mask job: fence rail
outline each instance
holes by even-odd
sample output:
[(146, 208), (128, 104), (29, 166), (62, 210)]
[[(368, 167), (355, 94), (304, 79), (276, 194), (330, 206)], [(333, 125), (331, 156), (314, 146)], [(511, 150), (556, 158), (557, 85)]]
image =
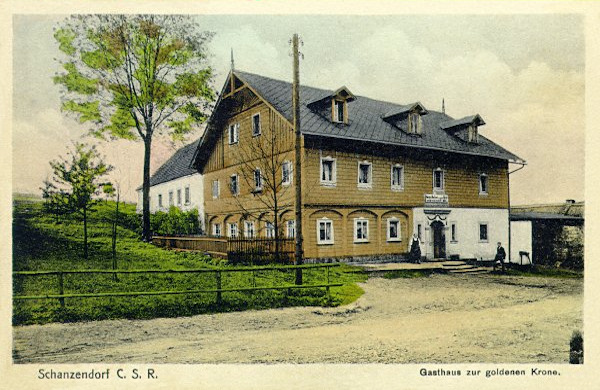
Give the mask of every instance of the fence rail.
[[(341, 287), (344, 283), (330, 283), (330, 268), (339, 266), (341, 264), (307, 264), (295, 266), (280, 266), (244, 267), (220, 269), (146, 270), (72, 270), (50, 271), (19, 271), (13, 272), (13, 277), (30, 277), (54, 275), (58, 276), (58, 294), (46, 294), (13, 296), (13, 300), (58, 299), (61, 307), (65, 307), (65, 298), (87, 298), (110, 297), (141, 296), (194, 294), (212, 293), (216, 294), (217, 303), (222, 302), (222, 293), (233, 292), (248, 292), (266, 290), (285, 290), (315, 288), (325, 288), (328, 295), (331, 287)], [(211, 288), (176, 291), (149, 291), (127, 292), (79, 293), (64, 294), (64, 275), (69, 274), (167, 274), (169, 273), (215, 273), (215, 288)], [(289, 284), (277, 286), (223, 288), (221, 283), (223, 274), (238, 272), (251, 272), (254, 279), (256, 272), (265, 271), (284, 271), (300, 269), (314, 269), (323, 267), (326, 271), (326, 283), (294, 285)]]
[(295, 240), (287, 238), (230, 238), (195, 236), (154, 236), (151, 241), (156, 245), (176, 249), (200, 251), (218, 257), (226, 258), (231, 262), (235, 264), (241, 263), (252, 264), (278, 263), (285, 264), (289, 264), (295, 262)]

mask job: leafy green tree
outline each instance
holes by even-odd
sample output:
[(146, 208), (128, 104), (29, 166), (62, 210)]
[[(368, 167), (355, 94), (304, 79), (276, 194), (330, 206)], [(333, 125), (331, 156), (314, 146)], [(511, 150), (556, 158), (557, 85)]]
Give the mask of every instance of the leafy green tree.
[(66, 58), (62, 61), (64, 72), (54, 77), (54, 82), (62, 86), (63, 100), (62, 109), (77, 116), (80, 121), (92, 124), (90, 133), (101, 138), (142, 140), (144, 144), (143, 191), (143, 240), (150, 240), (150, 219), (149, 204), (151, 147), (153, 138), (156, 134), (169, 134), (175, 139), (183, 139), (185, 135), (207, 119), (207, 113), (216, 95), (212, 87), (213, 70), (207, 63), (207, 45), (213, 34), (202, 30), (191, 17), (172, 15), (77, 15), (65, 20), (55, 31), (54, 36)]
[(112, 166), (108, 165), (102, 161), (95, 147), (77, 143), (67, 157), (49, 162), (53, 172), (52, 178), (46, 181), (46, 185), (43, 189), (44, 196), (60, 205), (61, 209), (67, 212), (80, 214), (83, 218), (84, 236), (84, 258), (88, 259), (88, 238), (87, 225), (88, 215), (97, 203), (101, 201), (99, 194), (112, 194), (115, 190), (110, 182), (100, 180), (112, 170)]

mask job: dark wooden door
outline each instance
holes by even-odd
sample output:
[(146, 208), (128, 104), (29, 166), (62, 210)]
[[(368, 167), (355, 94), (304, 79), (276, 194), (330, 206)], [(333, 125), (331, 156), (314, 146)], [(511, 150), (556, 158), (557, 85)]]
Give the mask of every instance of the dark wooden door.
[(431, 228), (433, 232), (434, 258), (445, 258), (446, 256), (445, 246), (446, 244), (444, 226), (442, 222), (436, 221), (431, 224)]

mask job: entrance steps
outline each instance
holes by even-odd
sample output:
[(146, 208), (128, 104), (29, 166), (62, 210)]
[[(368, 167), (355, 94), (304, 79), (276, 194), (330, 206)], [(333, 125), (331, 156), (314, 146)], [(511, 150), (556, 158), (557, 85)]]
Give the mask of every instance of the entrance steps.
[(444, 272), (458, 274), (477, 274), (486, 273), (490, 272), (491, 268), (487, 267), (477, 267), (479, 266), (469, 264), (463, 261), (457, 260), (453, 260), (447, 261), (442, 262), (442, 269)]

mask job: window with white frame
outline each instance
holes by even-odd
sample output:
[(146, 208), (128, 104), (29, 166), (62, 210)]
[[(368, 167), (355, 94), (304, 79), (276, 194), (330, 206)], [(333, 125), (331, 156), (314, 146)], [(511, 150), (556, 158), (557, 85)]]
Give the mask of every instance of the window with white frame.
[(163, 206), (162, 194), (158, 194), (158, 207), (160, 208), (164, 207)]
[(173, 191), (169, 191), (169, 206), (173, 206), (174, 204)]
[(433, 171), (433, 190), (439, 192), (443, 192), (444, 190), (444, 171), (440, 168), (438, 168)]
[(286, 224), (286, 234), (287, 238), (295, 238), (295, 220), (288, 220)]
[(253, 175), (254, 177), (255, 191), (261, 191), (262, 189), (262, 174), (260, 168), (256, 168), (254, 171)]
[(289, 161), (285, 161), (282, 165), (282, 185), (290, 185), (292, 180), (292, 163)]
[(488, 240), (488, 224), (486, 223), (479, 223), (479, 241), (483, 242), (487, 242)]
[(229, 127), (229, 144), (234, 144), (238, 143), (239, 139), (239, 123), (234, 123), (236, 124), (231, 124)]
[(409, 133), (418, 134), (420, 133), (421, 119), (421, 118), (419, 114), (415, 112), (416, 113), (411, 113), (409, 116)]
[(253, 221), (245, 221), (244, 224), (244, 237), (247, 238), (253, 238), (255, 235), (255, 226)]
[(275, 229), (273, 223), (269, 222), (268, 221), (265, 225), (265, 232), (266, 238), (275, 238)]
[(334, 236), (333, 223), (331, 219), (324, 218), (317, 220), (317, 244), (334, 244)]
[(354, 218), (354, 242), (369, 242), (369, 223), (368, 219), (364, 218)]
[(452, 224), (451, 222), (451, 242), (457, 242), (457, 224), (453, 222)]
[(219, 180), (213, 180), (212, 183), (212, 197), (213, 199), (217, 199), (219, 196), (220, 191)]
[(387, 241), (401, 241), (401, 232), (400, 221), (398, 218), (392, 217), (387, 220)]
[(213, 223), (212, 228), (212, 233), (214, 237), (221, 237), (222, 232), (221, 231), (221, 224), (217, 223)]
[(228, 232), (227, 230), (228, 237), (237, 237), (238, 235), (238, 227), (237, 223), (228, 223)]
[(261, 134), (261, 126), (260, 113), (258, 113), (252, 116), (252, 132), (253, 136), (257, 136)]
[(190, 187), (188, 186), (185, 187), (184, 196), (184, 200), (186, 205), (189, 205), (191, 201), (190, 192)]
[(177, 205), (180, 206), (181, 206), (182, 202), (182, 193), (181, 189), (177, 189)]
[(417, 224), (417, 237), (420, 242), (422, 242), (422, 226), (421, 224)]
[(234, 174), (230, 176), (230, 190), (231, 192), (234, 196), (239, 194), (239, 179), (237, 174)]
[(488, 178), (487, 174), (483, 173), (479, 175), (479, 194), (482, 195), (487, 195), (488, 193)]
[(321, 157), (321, 169), (320, 176), (321, 180), (320, 181), (322, 185), (326, 185), (330, 186), (335, 185), (336, 181), (336, 162), (334, 158), (328, 157)]
[(398, 164), (394, 164), (391, 168), (391, 189), (396, 191), (401, 190), (404, 188), (404, 168), (402, 165)]
[(344, 101), (335, 100), (334, 103), (334, 116), (333, 121), (336, 122), (340, 123), (344, 123)]
[(367, 161), (363, 161), (358, 163), (358, 188), (372, 188), (372, 164)]
[(474, 143), (478, 143), (478, 127), (477, 125), (473, 123), (473, 124), (469, 126), (468, 131), (468, 142)]

